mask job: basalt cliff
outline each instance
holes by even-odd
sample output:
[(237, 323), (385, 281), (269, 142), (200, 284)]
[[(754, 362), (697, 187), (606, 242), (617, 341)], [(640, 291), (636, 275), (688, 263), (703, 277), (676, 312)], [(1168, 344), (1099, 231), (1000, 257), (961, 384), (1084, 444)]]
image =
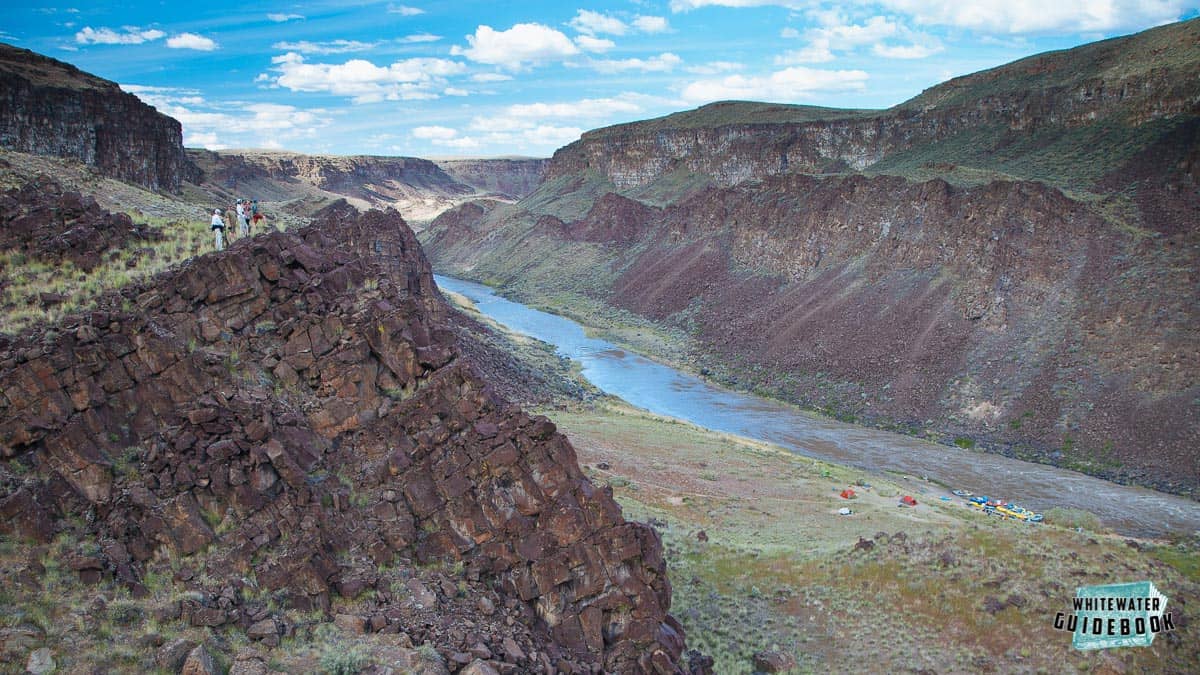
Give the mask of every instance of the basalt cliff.
[(862, 111), (733, 102), (591, 132), (555, 153), (541, 187), (516, 205), (468, 203), (442, 215), (421, 236), (436, 267), (450, 274), (485, 280), (522, 297), (611, 323), (631, 315), (677, 337), (677, 346), (661, 353), (721, 380), (762, 391), (841, 417), (1077, 469), (1193, 495), (1200, 489), (1200, 332), (1196, 332), (1200, 261), (1200, 21), (1193, 20), (1061, 52), (1044, 54), (944, 83), (890, 110)]
[[(158, 626), (210, 627), (208, 645), (162, 643), (152, 661), (91, 666), (172, 670), (238, 639), (269, 648), (302, 632), (289, 609), (331, 616), (347, 632), (392, 638), (386, 663), (415, 672), (682, 672), (683, 632), (668, 612), (671, 592), (656, 531), (624, 520), (609, 488), (599, 489), (582, 475), (569, 441), (546, 418), (530, 416), (497, 396), (457, 345), (444, 305), (416, 238), (395, 211), (359, 213), (344, 203), (325, 209), (308, 229), (249, 238), (101, 299), (92, 311), (0, 339), (0, 520), (10, 561), (13, 540), (34, 542), (26, 562), (0, 568), (6, 587), (62, 592), (45, 570), (52, 564), (80, 582), (117, 585), (134, 598), (151, 598)], [(40, 640), (37, 626), (5, 629), (0, 644), (6, 658), (25, 659), (19, 645)], [(238, 672), (265, 672), (263, 663), (248, 656), (237, 660)], [(56, 657), (73, 667), (82, 656), (59, 650)], [(421, 655), (409, 648), (423, 643), (437, 653)]]
[(196, 181), (200, 175), (184, 154), (180, 122), (160, 113), (131, 94), (122, 92), (117, 84), (83, 72), (68, 64), (10, 45), (0, 44), (0, 147), (21, 152), (71, 158), (96, 168), (101, 174), (129, 181), (156, 190), (177, 191), (185, 180)]

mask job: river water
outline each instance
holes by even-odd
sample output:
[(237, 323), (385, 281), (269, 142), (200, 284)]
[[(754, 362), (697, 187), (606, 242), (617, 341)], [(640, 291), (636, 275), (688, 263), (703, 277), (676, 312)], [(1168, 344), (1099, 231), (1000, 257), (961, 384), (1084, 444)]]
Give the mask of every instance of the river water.
[(760, 397), (726, 389), (598, 339), (588, 337), (579, 323), (499, 297), (491, 288), (471, 282), (435, 274), (437, 285), (471, 299), (480, 312), (517, 333), (525, 334), (555, 346), (560, 354), (581, 363), (583, 376), (601, 390), (654, 413), (678, 418), (711, 429), (776, 444), (798, 454), (874, 471), (896, 471), (1014, 502), (1038, 512), (1057, 506), (1084, 509), (1098, 516), (1108, 527), (1123, 535), (1153, 537), (1172, 533), (1189, 534), (1200, 530), (1200, 502), (1139, 487), (1123, 486), (1075, 472), (972, 450), (944, 446), (899, 434), (840, 422)]

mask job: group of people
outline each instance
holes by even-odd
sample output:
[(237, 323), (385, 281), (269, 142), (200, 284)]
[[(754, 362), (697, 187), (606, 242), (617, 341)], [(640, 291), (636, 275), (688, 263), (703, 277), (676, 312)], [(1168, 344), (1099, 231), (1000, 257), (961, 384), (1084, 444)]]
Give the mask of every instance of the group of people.
[(229, 209), (224, 215), (219, 208), (214, 210), (211, 221), (211, 228), (214, 233), (216, 250), (223, 250), (225, 245), (225, 234), (227, 227), (232, 235), (236, 223), (238, 236), (248, 236), (251, 232), (251, 228), (257, 226), (259, 221), (264, 217), (260, 211), (258, 200), (238, 199), (233, 209)]

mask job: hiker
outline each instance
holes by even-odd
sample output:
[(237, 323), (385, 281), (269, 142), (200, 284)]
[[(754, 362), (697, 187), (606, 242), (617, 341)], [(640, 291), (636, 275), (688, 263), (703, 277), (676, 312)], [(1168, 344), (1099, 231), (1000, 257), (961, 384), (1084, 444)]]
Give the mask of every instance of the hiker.
[(245, 236), (249, 234), (249, 223), (247, 211), (248, 203), (243, 199), (238, 199), (236, 205), (236, 211), (237, 215), (239, 236)]
[(251, 225), (258, 228), (258, 221), (264, 217), (259, 210), (259, 204), (257, 199), (253, 199), (251, 203)]
[(222, 251), (224, 248), (223, 234), (225, 229), (225, 222), (222, 216), (220, 209), (215, 209), (211, 219), (211, 228), (215, 236), (215, 245), (217, 251)]

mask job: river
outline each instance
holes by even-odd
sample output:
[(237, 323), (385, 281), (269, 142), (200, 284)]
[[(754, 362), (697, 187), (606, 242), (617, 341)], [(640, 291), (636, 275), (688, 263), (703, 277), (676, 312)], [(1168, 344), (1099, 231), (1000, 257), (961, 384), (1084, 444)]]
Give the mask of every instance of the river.
[(1092, 512), (1114, 531), (1127, 536), (1158, 537), (1171, 533), (1188, 534), (1200, 531), (1200, 504), (1184, 498), (1139, 487), (1120, 485), (1067, 470), (977, 451), (944, 446), (913, 437), (836, 421), (785, 404), (716, 386), (699, 378), (664, 365), (603, 340), (588, 337), (579, 323), (499, 297), (490, 287), (435, 274), (437, 285), (471, 299), (480, 312), (517, 333), (525, 334), (555, 346), (559, 353), (582, 364), (582, 375), (601, 390), (654, 413), (678, 418), (710, 429), (776, 444), (798, 454), (873, 471), (894, 471), (1009, 500), (1039, 512), (1056, 506), (1077, 508)]

